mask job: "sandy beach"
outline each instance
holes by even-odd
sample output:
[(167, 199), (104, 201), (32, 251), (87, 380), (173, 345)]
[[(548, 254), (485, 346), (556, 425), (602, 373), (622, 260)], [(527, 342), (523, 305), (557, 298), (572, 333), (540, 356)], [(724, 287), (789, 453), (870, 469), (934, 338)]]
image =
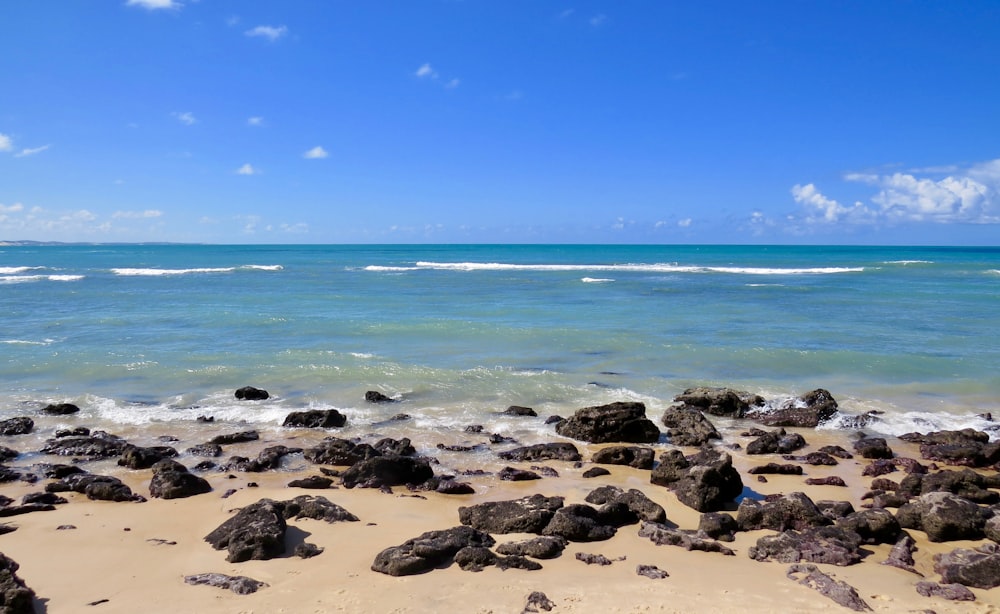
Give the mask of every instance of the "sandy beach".
[[(458, 507), (541, 494), (565, 497), (567, 504), (582, 503), (589, 492), (603, 484), (639, 490), (665, 509), (668, 522), (682, 529), (698, 529), (700, 513), (679, 502), (669, 489), (649, 483), (650, 471), (605, 464), (611, 475), (585, 479), (582, 473), (596, 465), (586, 461), (603, 445), (575, 442), (585, 462), (550, 461), (527, 463), (496, 462), (494, 467), (543, 465), (554, 469), (559, 476), (524, 482), (501, 481), (494, 475), (461, 477), (477, 491), (470, 495), (448, 495), (393, 487), (391, 492), (369, 488), (309, 490), (285, 486), (293, 479), (319, 474), (319, 467), (298, 461), (285, 462), (292, 468), (258, 473), (203, 471), (213, 490), (208, 493), (181, 499), (134, 502), (91, 501), (79, 493), (62, 493), (69, 501), (52, 511), (31, 513), (5, 519), (18, 529), (0, 537), (0, 550), (20, 565), (18, 574), (35, 593), (38, 612), (341, 612), (523, 612), (529, 595), (540, 590), (554, 605), (552, 612), (686, 612), (738, 610), (752, 612), (837, 612), (846, 608), (787, 577), (789, 564), (753, 561), (746, 553), (766, 531), (739, 532), (729, 546), (735, 557), (656, 544), (638, 535), (638, 525), (623, 526), (611, 540), (569, 544), (560, 557), (542, 561), (538, 571), (489, 567), (480, 572), (464, 571), (455, 565), (412, 576), (394, 577), (370, 570), (377, 553), (426, 532), (459, 526)], [(882, 564), (891, 545), (864, 546), (869, 553), (862, 563), (845, 567), (818, 565), (822, 571), (856, 588), (860, 597), (876, 612), (994, 612), (1000, 610), (1000, 593), (974, 588), (975, 602), (955, 602), (919, 595), (914, 588), (919, 580), (939, 580), (933, 569), (933, 555), (982, 543), (966, 541), (930, 543), (922, 531), (910, 531), (917, 543), (914, 568), (926, 577)], [(324, 548), (320, 555), (305, 560), (291, 555), (228, 564), (225, 551), (214, 550), (203, 538), (241, 508), (264, 498), (287, 500), (302, 494), (323, 496), (358, 516), (359, 522), (288, 521), (287, 551), (304, 541)], [(776, 455), (748, 456), (743, 450), (752, 439), (739, 434), (753, 424), (734, 420), (719, 430), (746, 487), (761, 495), (802, 491), (814, 500), (845, 500), (860, 510), (872, 479), (861, 475), (869, 461), (856, 457), (834, 466), (804, 466), (804, 475), (768, 475), (763, 483), (747, 473), (751, 467), (781, 459)], [(254, 594), (240, 595), (218, 587), (186, 585), (185, 576), (210, 572), (249, 577), (267, 584)], [(137, 493), (149, 497), (150, 470), (124, 470), (101, 461), (87, 470), (116, 474)], [(809, 443), (799, 454), (833, 443), (851, 448), (846, 432), (787, 429), (802, 434)], [(278, 442), (280, 431), (259, 441), (226, 446), (226, 453), (250, 457)], [(17, 500), (27, 493), (41, 491), (44, 483), (11, 482), (0, 487), (0, 493)], [(302, 446), (328, 433), (294, 429), (283, 443)], [(806, 477), (843, 477), (848, 487), (805, 485)], [(891, 440), (896, 456), (919, 458), (917, 445)], [(637, 565), (653, 565), (670, 575), (656, 580), (636, 574)], [(611, 565), (587, 564), (575, 558), (577, 553), (604, 555)], [(526, 539), (530, 534), (495, 535), (498, 544)], [(196, 459), (183, 455), (180, 460), (190, 467)], [(887, 475), (898, 481), (905, 473)]]

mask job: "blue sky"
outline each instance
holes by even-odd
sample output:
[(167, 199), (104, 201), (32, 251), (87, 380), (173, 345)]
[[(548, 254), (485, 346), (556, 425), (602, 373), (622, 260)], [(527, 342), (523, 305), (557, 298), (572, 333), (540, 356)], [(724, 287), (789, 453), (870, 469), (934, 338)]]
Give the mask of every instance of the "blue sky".
[(999, 244), (1000, 231), (1000, 4), (994, 1), (688, 2), (650, 1), (445, 0), (260, 2), (245, 0), (36, 0), (0, 4), (0, 239), (71, 241), (182, 241), (236, 243), (525, 242)]

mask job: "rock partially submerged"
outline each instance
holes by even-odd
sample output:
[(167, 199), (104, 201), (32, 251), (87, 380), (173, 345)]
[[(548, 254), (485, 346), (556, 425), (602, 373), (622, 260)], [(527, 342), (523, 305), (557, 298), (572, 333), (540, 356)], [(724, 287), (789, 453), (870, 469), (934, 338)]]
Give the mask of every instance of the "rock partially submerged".
[(592, 455), (591, 462), (600, 464), (623, 465), (646, 470), (652, 469), (655, 459), (655, 451), (651, 448), (640, 446), (610, 446), (597, 451)]
[(758, 395), (726, 388), (699, 387), (688, 389), (674, 398), (674, 401), (712, 415), (736, 418), (742, 418), (753, 408), (759, 408), (764, 406), (765, 400)]
[(646, 408), (642, 402), (615, 402), (607, 405), (588, 407), (576, 411), (573, 416), (556, 424), (556, 430), (560, 435), (592, 443), (654, 443), (659, 440), (660, 432), (653, 422), (646, 418)]
[(498, 457), (505, 460), (518, 461), (530, 461), (549, 460), (578, 461), (582, 458), (576, 446), (571, 443), (560, 442), (558, 443), (544, 443), (521, 447), (498, 453)]
[(246, 400), (250, 401), (255, 400), (265, 400), (269, 398), (269, 393), (265, 390), (249, 386), (245, 386), (235, 391), (235, 398), (241, 400)]
[(6, 436), (28, 434), (34, 429), (34, 421), (28, 417), (15, 417), (0, 421), (0, 435)]
[(750, 419), (772, 427), (802, 427), (813, 428), (833, 418), (837, 414), (838, 404), (829, 391), (822, 389), (816, 389), (797, 398), (789, 400), (771, 409), (755, 408), (748, 411), (744, 416)]
[(88, 436), (74, 436), (47, 440), (45, 446), (41, 449), (41, 453), (65, 456), (71, 456), (95, 458), (107, 458), (121, 455), (128, 444), (124, 439), (102, 431), (96, 431)]
[(338, 428), (342, 427), (346, 424), (347, 418), (336, 409), (318, 410), (294, 412), (289, 413), (284, 420), (282, 426), (286, 427), (315, 428)]

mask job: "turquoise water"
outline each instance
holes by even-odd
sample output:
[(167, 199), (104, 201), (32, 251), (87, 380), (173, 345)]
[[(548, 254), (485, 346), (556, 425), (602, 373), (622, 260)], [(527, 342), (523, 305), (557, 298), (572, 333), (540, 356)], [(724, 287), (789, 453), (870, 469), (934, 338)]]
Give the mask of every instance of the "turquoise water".
[[(820, 387), (830, 389), (848, 415), (878, 408), (886, 413), (878, 429), (891, 433), (964, 425), (981, 426), (975, 414), (998, 409), (1000, 394), (1000, 248), (655, 246), (328, 246), (0, 246), (0, 416), (20, 415), (35, 403), (73, 401), (94, 419), (131, 424), (193, 420), (198, 415), (276, 425), (288, 411), (305, 407), (339, 407), (354, 417), (376, 419), (386, 412), (421, 413), (432, 427), (478, 422), (512, 404), (529, 405), (544, 413), (568, 413), (581, 406), (626, 399), (645, 400), (653, 415), (686, 387), (702, 384), (736, 386), (778, 399)], [(274, 399), (250, 406), (232, 401), (232, 390), (248, 384), (269, 389)], [(375, 388), (405, 401), (389, 409), (365, 405), (363, 395)]]

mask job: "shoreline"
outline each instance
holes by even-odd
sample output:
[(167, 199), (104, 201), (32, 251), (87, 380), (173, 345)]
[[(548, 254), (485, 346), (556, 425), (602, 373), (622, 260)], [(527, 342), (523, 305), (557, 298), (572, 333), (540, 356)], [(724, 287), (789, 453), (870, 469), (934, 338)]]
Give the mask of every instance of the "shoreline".
[[(150, 499), (144, 503), (91, 501), (78, 492), (59, 493), (70, 501), (53, 509), (4, 519), (18, 529), (0, 537), (0, 551), (21, 565), (17, 573), (36, 594), (37, 611), (130, 611), (275, 612), (376, 611), (385, 612), (522, 612), (530, 593), (541, 590), (555, 605), (552, 612), (686, 612), (725, 608), (750, 612), (781, 611), (836, 612), (845, 608), (787, 577), (789, 564), (751, 560), (747, 551), (770, 530), (736, 532), (733, 557), (657, 544), (638, 535), (638, 524), (623, 526), (607, 541), (571, 542), (559, 558), (540, 561), (541, 571), (489, 567), (476, 574), (453, 565), (414, 576), (394, 577), (370, 570), (377, 553), (425, 533), (460, 526), (458, 507), (538, 495), (565, 497), (566, 504), (582, 504), (588, 493), (605, 484), (639, 490), (665, 510), (668, 523), (684, 530), (698, 529), (701, 513), (680, 502), (672, 490), (651, 483), (649, 470), (590, 463), (593, 453), (616, 444), (591, 444), (573, 440), (584, 462), (549, 460), (520, 462), (499, 460), (495, 452), (515, 444), (488, 446), (473, 453), (441, 451), (442, 464), (434, 466), (435, 475), (456, 468), (493, 472), (506, 465), (520, 468), (551, 467), (559, 476), (521, 482), (502, 481), (494, 475), (461, 475), (459, 480), (474, 486), (474, 495), (448, 495), (393, 486), (391, 494), (372, 488), (310, 490), (285, 486), (291, 480), (319, 474), (319, 468), (296, 453), (285, 457), (281, 469), (263, 472), (201, 471), (212, 487), (211, 492), (181, 499)], [(989, 540), (930, 542), (922, 531), (907, 530), (916, 540), (915, 567), (925, 578), (884, 564), (892, 545), (863, 546), (869, 553), (860, 564), (846, 566), (818, 565), (822, 571), (851, 585), (874, 611), (992, 612), (1000, 608), (1000, 590), (972, 589), (976, 602), (953, 602), (916, 593), (917, 581), (940, 579), (933, 569), (933, 555), (978, 545)], [(287, 546), (306, 541), (326, 550), (309, 560), (290, 555), (228, 564), (225, 551), (216, 551), (202, 538), (232, 516), (232, 511), (266, 498), (281, 501), (301, 495), (323, 496), (359, 517), (359, 522), (288, 521)], [(768, 475), (763, 483), (748, 470), (768, 462), (786, 463), (779, 454), (748, 455), (745, 448), (755, 437), (741, 435), (752, 428), (770, 429), (751, 421), (712, 418), (723, 438), (713, 446), (730, 454), (751, 499), (801, 491), (813, 500), (848, 501), (860, 511), (872, 479), (861, 474), (870, 461), (857, 456), (833, 466), (803, 465), (804, 475)], [(266, 447), (276, 445), (307, 447), (330, 435), (338, 436), (337, 429), (268, 431), (262, 440), (226, 445), (222, 459), (234, 455), (251, 458)], [(209, 572), (248, 576), (269, 585), (245, 596), (213, 587), (186, 585), (183, 576)], [(113, 459), (81, 464), (86, 470), (118, 476), (135, 492), (148, 497), (151, 470), (116, 468)], [(785, 428), (804, 437), (808, 445), (793, 454), (805, 454), (830, 444), (852, 449), (852, 432), (807, 428)], [(43, 490), (45, 480), (35, 483), (11, 482), (0, 485), (0, 494), (19, 500), (23, 495)], [(921, 459), (918, 445), (889, 437), (888, 442), (897, 457)], [(429, 430), (413, 442), (422, 451), (448, 440)], [(670, 576), (653, 580), (635, 573), (639, 564), (655, 565)], [(842, 477), (848, 487), (806, 485), (805, 478)], [(611, 565), (588, 565), (576, 559), (575, 554), (602, 554)], [(11, 461), (10, 467), (27, 467), (43, 461), (66, 462), (66, 458), (31, 456), (26, 462)], [(219, 434), (235, 431), (232, 424), (206, 424), (201, 431)], [(497, 544), (533, 537), (527, 534), (495, 534)], [(599, 465), (610, 474), (586, 479), (583, 472)], [(182, 452), (178, 460), (190, 468), (200, 459)], [(649, 445), (659, 455), (677, 446), (660, 443)], [(19, 436), (5, 436), (2, 444), (18, 449)], [(899, 482), (906, 474), (900, 471), (884, 476)], [(142, 427), (128, 427), (129, 437), (145, 431)], [(548, 441), (571, 441), (554, 433)], [(697, 448), (683, 447), (684, 454), (697, 453)], [(171, 444), (184, 451), (188, 442)], [(664, 431), (658, 416), (649, 416)]]

